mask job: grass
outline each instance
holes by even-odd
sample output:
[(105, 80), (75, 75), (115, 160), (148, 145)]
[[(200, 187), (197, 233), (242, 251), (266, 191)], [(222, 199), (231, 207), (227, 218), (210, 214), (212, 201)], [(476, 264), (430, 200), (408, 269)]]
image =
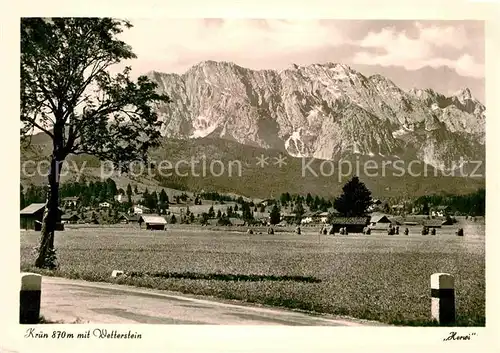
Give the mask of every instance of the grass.
[(38, 323), (39, 324), (55, 324), (60, 323), (60, 322), (49, 320), (44, 317), (45, 316), (40, 316)]
[(75, 320), (71, 322), (57, 321), (58, 320), (54, 321), (46, 318), (42, 315), (43, 316), (40, 316), (38, 324), (82, 324), (87, 323), (79, 319), (75, 319)]
[[(398, 325), (431, 326), (437, 323), (430, 321), (430, 275), (437, 272), (446, 272), (455, 276), (458, 326), (485, 326), (485, 279), (484, 230), (468, 228), (465, 238), (453, 236), (454, 227), (438, 229), (438, 236), (420, 236), (417, 228), (410, 230), (410, 236), (388, 236), (383, 234), (338, 236), (318, 236), (316, 228), (305, 228), (302, 236), (289, 233), (255, 235), (190, 228), (156, 232), (134, 229), (108, 228), (69, 229), (56, 234), (56, 244), (60, 265), (57, 271), (41, 271), (43, 274), (94, 281), (110, 282), (203, 295), (337, 315), (344, 315)], [(33, 271), (34, 255), (31, 250), (38, 244), (38, 232), (21, 232), (21, 270)], [(116, 268), (136, 275), (113, 279), (110, 274)]]

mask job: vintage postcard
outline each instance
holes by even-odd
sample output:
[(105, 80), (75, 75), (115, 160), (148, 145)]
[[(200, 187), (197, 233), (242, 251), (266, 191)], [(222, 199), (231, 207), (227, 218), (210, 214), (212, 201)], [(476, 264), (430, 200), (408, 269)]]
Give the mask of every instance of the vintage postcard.
[[(361, 4), (342, 10), (324, 2), (307, 9), (298, 4), (258, 6), (256, 11), (227, 2), (210, 9), (179, 10), (173, 5), (101, 14), (20, 13), (12, 21), (18, 57), (19, 106), (14, 95), (10, 152), (19, 150), (19, 170), (8, 189), (12, 194), (9, 215), (11, 249), (12, 295), (8, 301), (13, 317), (3, 351), (12, 352), (121, 350), (176, 351), (350, 351), (376, 347), (386, 350), (471, 350), (499, 351), (485, 288), (496, 290), (486, 259), (487, 216), (486, 197), (495, 192), (485, 178), (496, 166), (486, 161), (486, 149), (494, 141), (494, 73), (487, 73), (494, 61), (493, 5), (455, 2), (454, 7), (436, 5), (431, 18), (418, 3), (402, 4), (370, 10)], [(21, 130), (14, 120), (19, 109)]]

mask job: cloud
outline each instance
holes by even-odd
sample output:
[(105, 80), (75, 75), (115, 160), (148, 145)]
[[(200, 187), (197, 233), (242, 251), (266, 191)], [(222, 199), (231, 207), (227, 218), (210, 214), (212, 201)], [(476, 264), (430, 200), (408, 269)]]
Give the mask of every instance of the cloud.
[[(254, 69), (280, 69), (291, 64), (308, 65), (313, 63), (338, 62), (353, 66), (365, 67), (367, 72), (384, 74), (396, 82), (404, 82), (403, 76), (414, 77), (422, 68), (427, 73), (424, 78), (413, 83), (407, 82), (406, 86), (418, 85), (438, 88), (444, 92), (448, 89), (455, 91), (462, 87), (484, 79), (484, 23), (480, 21), (343, 20), (198, 19), (183, 19), (150, 18), (148, 19), (131, 19), (134, 27), (119, 36), (131, 46), (139, 58), (116, 66), (113, 71), (119, 71), (126, 65), (132, 66), (134, 76), (153, 70), (164, 72), (182, 73), (202, 60), (231, 61), (239, 65)], [(448, 70), (454, 73), (443, 75)], [(438, 84), (434, 82), (445, 80)]]
[(432, 45), (440, 47), (446, 46), (451, 47), (458, 49), (464, 49), (469, 41), (464, 25), (456, 26), (440, 26), (434, 25), (427, 27), (423, 24), (421, 22), (417, 22), (416, 25), (420, 32), (420, 40)]
[(385, 63), (390, 63), (390, 61), (403, 62), (407, 62), (411, 65), (422, 58), (431, 56), (432, 52), (430, 46), (424, 41), (417, 39), (410, 39), (404, 32), (398, 33), (392, 28), (386, 28), (377, 33), (370, 32), (359, 44), (361, 48), (384, 48), (388, 54), (381, 55)]
[[(316, 20), (246, 20), (242, 19), (212, 20), (187, 19), (183, 20), (149, 20), (132, 20), (134, 27), (121, 35), (121, 39), (132, 45), (134, 51), (138, 56), (138, 60), (134, 60), (134, 68), (143, 71), (156, 70), (173, 72), (184, 71), (188, 67), (200, 61), (208, 59), (234, 61), (241, 65), (265, 68), (269, 63), (279, 61), (283, 62), (295, 54), (314, 51), (327, 47), (337, 47), (350, 41), (333, 23)], [(153, 64), (155, 67), (146, 67)]]
[[(464, 26), (426, 26), (420, 22), (416, 22), (417, 35), (413, 38), (404, 31), (398, 31), (393, 27), (384, 28), (377, 32), (370, 32), (362, 39), (358, 43), (361, 50), (354, 54), (352, 61), (357, 64), (366, 64), (386, 66), (401, 66), (409, 70), (416, 70), (426, 66), (435, 68), (446, 66), (453, 69), (460, 75), (474, 77), (484, 77), (484, 64), (478, 62), (471, 54), (466, 52), (467, 47), (472, 40), (468, 37)], [(372, 49), (380, 49), (375, 54)]]

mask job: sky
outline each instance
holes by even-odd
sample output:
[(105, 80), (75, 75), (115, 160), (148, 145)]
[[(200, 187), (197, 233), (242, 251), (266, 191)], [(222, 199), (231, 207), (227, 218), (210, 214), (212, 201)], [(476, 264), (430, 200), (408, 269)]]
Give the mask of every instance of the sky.
[(135, 76), (152, 70), (170, 73), (183, 73), (192, 66), (204, 60), (229, 61), (250, 69), (282, 69), (292, 64), (305, 65), (316, 63), (335, 62), (346, 64), (366, 75), (380, 73), (392, 80), (404, 89), (417, 88), (432, 88), (444, 94), (449, 94), (468, 86), (475, 97), (484, 102), (485, 47), (484, 38), (484, 25), (482, 21), (338, 20), (214, 19), (155, 19), (130, 19), (134, 27), (121, 34), (120, 38), (131, 45), (138, 58), (125, 64), (131, 65)]

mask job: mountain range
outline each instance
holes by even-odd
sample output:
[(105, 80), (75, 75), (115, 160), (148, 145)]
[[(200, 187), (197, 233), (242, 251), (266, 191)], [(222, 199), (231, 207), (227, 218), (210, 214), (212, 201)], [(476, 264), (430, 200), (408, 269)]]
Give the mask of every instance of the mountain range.
[(303, 66), (294, 65), (282, 70), (251, 70), (229, 62), (204, 61), (192, 67), (182, 75), (150, 71), (147, 76), (158, 84), (158, 90), (169, 95), (174, 102), (159, 107), (158, 111), (164, 123), (163, 134), (168, 137), (183, 139), (207, 137), (224, 139), (251, 146), (282, 151), (294, 157), (312, 157), (324, 160), (337, 160), (355, 155), (390, 157), (419, 160), (439, 169), (450, 169), (453, 161), (484, 160), (485, 148), (485, 107), (466, 87), (449, 97), (427, 88), (417, 88), (406, 91), (396, 86), (392, 81), (381, 75), (366, 76), (344, 64), (332, 63)]
[[(197, 177), (203, 167), (198, 163), (193, 174), (189, 165), (183, 165), (178, 175), (164, 177), (155, 172), (147, 176), (113, 175), (117, 184), (124, 189), (128, 183), (144, 188), (167, 187), (172, 190), (195, 191), (217, 191), (252, 197), (273, 197), (283, 192), (316, 194), (326, 196), (337, 196), (349, 176), (304, 174), (304, 160), (312, 160), (311, 169), (317, 172), (321, 170), (323, 162), (331, 161), (338, 171), (340, 160), (365, 163), (374, 160), (379, 167), (385, 162), (422, 162), (411, 169), (419, 174), (428, 167), (428, 175), (416, 177), (412, 175), (397, 176), (393, 167), (389, 167), (386, 174), (374, 176), (362, 170), (358, 174), (377, 198), (409, 197), (441, 192), (459, 194), (472, 192), (484, 186), (485, 132), (485, 107), (467, 87), (451, 95), (445, 95), (428, 88), (402, 89), (380, 74), (366, 76), (346, 65), (333, 63), (304, 66), (293, 65), (282, 70), (250, 70), (229, 62), (204, 61), (194, 66), (181, 75), (151, 71), (147, 75), (158, 84), (158, 91), (169, 95), (173, 102), (158, 106), (158, 113), (163, 122), (163, 139), (160, 147), (150, 151), (152, 161), (182, 161), (209, 159), (222, 161), (226, 167), (232, 161), (241, 161), (244, 170), (240, 177), (206, 175)], [(76, 179), (82, 164), (86, 167), (83, 175), (90, 179), (100, 177), (99, 160), (89, 156), (72, 156), (66, 164), (73, 170), (61, 177), (63, 182)], [(21, 150), (21, 161), (46, 159), (51, 151), (51, 141), (44, 133), (33, 136), (30, 148)], [(462, 157), (465, 174), (475, 172), (475, 177), (435, 173), (455, 168)], [(25, 185), (46, 183), (46, 178), (21, 172), (21, 182)], [(286, 165), (277, 168), (272, 162), (282, 155), (286, 156)], [(269, 157), (269, 164), (265, 169), (256, 164), (262, 156)], [(465, 161), (483, 161), (479, 169)]]

